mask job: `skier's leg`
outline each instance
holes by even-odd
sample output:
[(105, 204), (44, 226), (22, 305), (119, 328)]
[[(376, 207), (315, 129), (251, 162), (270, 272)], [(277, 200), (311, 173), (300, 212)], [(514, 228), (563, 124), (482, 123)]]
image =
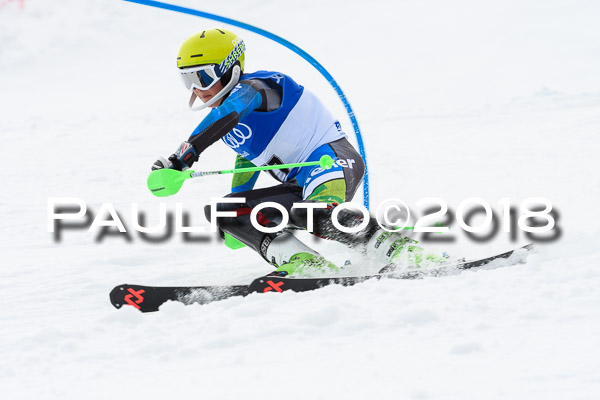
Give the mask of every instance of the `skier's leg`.
[(323, 155), (329, 155), (336, 161), (330, 169), (324, 169), (319, 166), (302, 167), (296, 176), (299, 185), (303, 186), (302, 198), (306, 200), (340, 204), (353, 198), (361, 182), (365, 170), (363, 161), (360, 155), (347, 140), (343, 138), (334, 142), (320, 146), (309, 157), (306, 161), (319, 161)]
[[(229, 194), (225, 197), (236, 197), (245, 198), (245, 203), (217, 203), (217, 211), (232, 211), (236, 213), (236, 217), (219, 217), (216, 222), (220, 230), (231, 235), (259, 253), (266, 259), (265, 249), (271, 241), (281, 233), (264, 233), (254, 228), (250, 221), (250, 216), (252, 209), (262, 203), (273, 202), (280, 204), (289, 212), (295, 202), (301, 201), (301, 188), (293, 184), (282, 184), (273, 187), (258, 189), (242, 192)], [(257, 223), (268, 228), (276, 226), (283, 220), (280, 212), (272, 208), (263, 208), (257, 215)], [(208, 220), (212, 221), (210, 206), (205, 206), (205, 213)]]
[[(272, 233), (265, 233), (255, 228), (250, 221), (250, 214), (253, 208), (264, 202), (274, 202), (282, 205), (289, 213), (294, 203), (302, 201), (301, 193), (303, 189), (295, 184), (284, 184), (273, 187), (229, 194), (225, 197), (245, 197), (245, 203), (219, 203), (216, 211), (236, 211), (236, 217), (218, 217), (217, 224), (221, 231), (231, 235), (247, 245), (261, 255), (266, 261), (278, 267), (278, 271), (285, 271), (286, 274), (299, 273), (311, 268), (316, 269), (337, 269), (337, 267), (321, 257), (316, 251), (308, 247), (289, 232), (283, 231)], [(280, 211), (270, 208), (264, 208), (257, 215), (257, 222), (261, 225), (267, 227), (273, 227), (281, 224), (282, 218)], [(205, 211), (207, 218), (211, 221), (210, 207), (206, 206)]]
[[(352, 199), (361, 182), (364, 171), (364, 165), (361, 157), (347, 140), (343, 139), (321, 147), (307, 160), (318, 159), (324, 154), (328, 154), (336, 160), (333, 168), (329, 170), (324, 170), (319, 167), (307, 167), (298, 174), (298, 181), (304, 183), (303, 197), (305, 202), (315, 201), (328, 203), (328, 207), (324, 209), (314, 209), (313, 214), (313, 233), (324, 238), (337, 241), (371, 256), (386, 264), (395, 262), (399, 263), (418, 264), (424, 259), (432, 259), (431, 255), (424, 255), (423, 250), (412, 237), (414, 233), (387, 232), (380, 227), (375, 218), (370, 218), (367, 226), (357, 233), (347, 233), (339, 230), (332, 224), (332, 214), (335, 206)], [(344, 226), (351, 227), (360, 225), (364, 220), (361, 212), (345, 209), (338, 213), (338, 221)], [(295, 208), (291, 211), (290, 220), (297, 226), (307, 229), (307, 210), (302, 208)]]
[[(389, 232), (381, 228), (374, 217), (370, 217), (366, 227), (355, 233), (349, 233), (338, 230), (332, 223), (334, 205), (329, 204), (326, 209), (314, 209), (313, 214), (313, 234), (323, 238), (337, 241), (384, 264), (419, 265), (426, 261), (439, 262), (444, 260), (443, 258), (431, 253), (426, 252), (413, 237), (415, 233), (411, 231), (397, 232)], [(352, 210), (347, 208), (338, 212), (337, 219), (341, 225), (352, 228), (363, 223), (364, 217), (360, 211)], [(307, 225), (307, 208), (293, 208), (289, 219), (295, 224), (306, 229)]]
[[(321, 146), (309, 157), (307, 161), (319, 160), (323, 155), (330, 155), (335, 161), (333, 167), (326, 170), (318, 166), (305, 167), (300, 170), (296, 177), (300, 185), (303, 185), (303, 202), (323, 202), (328, 204), (327, 208), (314, 209), (313, 214), (314, 227), (312, 233), (324, 238), (338, 241), (351, 247), (358, 247), (362, 242), (366, 242), (376, 227), (371, 223), (357, 235), (343, 232), (335, 228), (331, 221), (332, 209), (337, 205), (352, 200), (362, 180), (364, 172), (364, 164), (360, 155), (346, 139), (343, 139)], [(343, 210), (339, 215), (340, 222), (346, 226), (355, 226), (362, 222), (362, 214), (347, 210)], [(303, 228), (307, 229), (307, 210), (303, 208), (294, 208), (291, 212), (290, 219), (294, 224)]]

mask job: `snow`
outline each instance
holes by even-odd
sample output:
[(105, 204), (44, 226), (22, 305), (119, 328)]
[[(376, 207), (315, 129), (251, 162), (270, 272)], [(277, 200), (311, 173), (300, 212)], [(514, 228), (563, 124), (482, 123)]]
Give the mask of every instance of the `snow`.
[[(598, 233), (600, 97), (600, 6), (594, 1), (401, 1), (211, 2), (177, 1), (182, 5), (238, 19), (280, 35), (306, 50), (328, 69), (348, 96), (363, 132), (370, 170), (372, 205), (397, 196), (412, 207), (424, 197), (441, 197), (454, 211), (463, 199), (477, 195), (500, 211), (497, 201), (508, 197), (515, 206), (528, 197), (547, 197), (559, 214), (560, 238), (544, 245), (522, 265), (466, 272), (455, 276), (409, 281), (371, 281), (349, 288), (334, 286), (302, 294), (252, 295), (199, 306), (166, 303), (158, 313), (142, 314), (129, 307), (116, 311), (107, 300), (111, 288), (122, 283), (169, 285), (246, 283), (272, 269), (248, 249), (229, 251), (210, 234), (203, 241), (185, 242), (179, 233), (160, 243), (145, 242), (132, 228), (131, 204), (137, 202), (150, 223), (157, 223), (160, 202), (173, 212), (178, 201), (190, 215), (192, 225), (207, 228), (201, 207), (229, 191), (229, 177), (212, 177), (186, 183), (177, 197), (154, 199), (144, 186), (150, 164), (159, 156), (171, 154), (204, 115), (187, 111), (187, 94), (175, 70), (175, 56), (181, 41), (196, 31), (220, 25), (215, 22), (120, 1), (26, 0), (22, 10), (16, 1), (0, 3), (0, 94), (3, 182), (0, 200), (0, 394), (7, 399), (195, 396), (225, 398), (357, 398), (463, 399), (467, 398), (592, 399), (600, 397), (600, 260)], [(286, 72), (319, 95), (350, 133), (353, 129), (341, 103), (327, 82), (299, 56), (258, 35), (229, 27), (243, 36), (247, 46), (247, 70), (270, 69)], [(112, 203), (130, 230), (129, 240), (113, 235), (97, 240), (97, 234), (83, 229), (63, 231), (59, 242), (47, 231), (48, 197), (79, 197), (95, 215), (103, 203)], [(501, 231), (485, 243), (471, 241), (453, 225), (454, 242), (429, 245), (459, 256), (476, 257), (501, 252), (528, 242), (522, 231), (514, 240)], [(197, 169), (231, 168), (234, 154), (218, 143), (203, 155)], [(298, 235), (338, 264), (357, 257), (337, 243), (319, 243), (306, 235)], [(260, 186), (272, 184), (268, 177), (261, 177)]]

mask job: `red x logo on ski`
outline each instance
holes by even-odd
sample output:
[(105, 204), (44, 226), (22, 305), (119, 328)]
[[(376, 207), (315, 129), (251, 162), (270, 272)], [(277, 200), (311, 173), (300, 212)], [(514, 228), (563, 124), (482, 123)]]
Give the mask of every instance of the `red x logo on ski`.
[(274, 290), (278, 292), (282, 292), (281, 286), (285, 285), (284, 284), (284, 282), (282, 281), (278, 283), (274, 283), (274, 282), (270, 280), (266, 282), (269, 286), (270, 287), (265, 287), (263, 293), (270, 292), (268, 291)]
[[(127, 303), (128, 304), (135, 307), (135, 308), (140, 309), (140, 308), (139, 304), (145, 299), (140, 295), (146, 292), (144, 289), (140, 289), (139, 291), (135, 291), (132, 287), (127, 290), (132, 294), (125, 295), (124, 299)], [(135, 302), (131, 299), (135, 296), (136, 298)]]

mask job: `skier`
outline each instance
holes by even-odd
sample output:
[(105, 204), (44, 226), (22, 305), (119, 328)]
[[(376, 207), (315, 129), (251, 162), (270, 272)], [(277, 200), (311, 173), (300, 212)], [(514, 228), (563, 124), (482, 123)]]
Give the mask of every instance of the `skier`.
[[(326, 208), (314, 209), (314, 234), (323, 238), (335, 240), (369, 254), (373, 254), (384, 264), (395, 262), (402, 258), (418, 265), (425, 257), (417, 242), (406, 236), (382, 230), (372, 218), (368, 226), (355, 235), (338, 231), (331, 222), (331, 212), (336, 205), (352, 200), (364, 174), (364, 164), (362, 158), (348, 141), (342, 127), (315, 95), (294, 81), (291, 77), (279, 72), (263, 71), (244, 73), (245, 45), (240, 37), (226, 29), (210, 29), (193, 35), (183, 42), (178, 54), (177, 65), (184, 85), (192, 93), (188, 105), (193, 111), (208, 107), (212, 109), (191, 134), (168, 159), (160, 158), (152, 166), (153, 170), (165, 168), (184, 170), (190, 167), (209, 146), (220, 140), (236, 152), (235, 168), (317, 161), (324, 155), (329, 155), (336, 161), (330, 169), (313, 166), (269, 171), (280, 184), (272, 187), (253, 190), (259, 172), (234, 174), (232, 184), (232, 193), (225, 197), (245, 197), (245, 204), (219, 203), (218, 211), (236, 211), (237, 217), (218, 217), (218, 226), (221, 231), (230, 235), (257, 251), (265, 260), (276, 267), (275, 274), (282, 275), (337, 271), (337, 267), (285, 230), (275, 233), (263, 233), (253, 227), (250, 221), (250, 213), (259, 203), (276, 202), (288, 210), (291, 223), (303, 229), (307, 228), (307, 209), (293, 208), (294, 203), (317, 202), (326, 204)], [(279, 225), (282, 214), (271, 208), (264, 208), (258, 215), (258, 223), (266, 227)], [(362, 222), (362, 214), (343, 209), (338, 218), (343, 225), (356, 226)], [(210, 221), (210, 209), (207, 205), (205, 211)]]

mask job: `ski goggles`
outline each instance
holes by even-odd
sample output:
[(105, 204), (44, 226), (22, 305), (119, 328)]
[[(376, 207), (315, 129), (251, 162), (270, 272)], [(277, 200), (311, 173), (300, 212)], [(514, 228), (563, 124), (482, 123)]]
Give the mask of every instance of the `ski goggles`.
[(185, 86), (189, 90), (197, 89), (202, 90), (208, 90), (217, 83), (220, 79), (239, 58), (245, 50), (245, 44), (241, 39), (228, 56), (223, 61), (221, 64), (208, 64), (180, 69), (180, 75)]
[(183, 69), (180, 70), (180, 74), (185, 87), (189, 90), (197, 89), (202, 90), (207, 90), (216, 84), (216, 82), (220, 80), (221, 76), (217, 73), (216, 64), (211, 64)]

